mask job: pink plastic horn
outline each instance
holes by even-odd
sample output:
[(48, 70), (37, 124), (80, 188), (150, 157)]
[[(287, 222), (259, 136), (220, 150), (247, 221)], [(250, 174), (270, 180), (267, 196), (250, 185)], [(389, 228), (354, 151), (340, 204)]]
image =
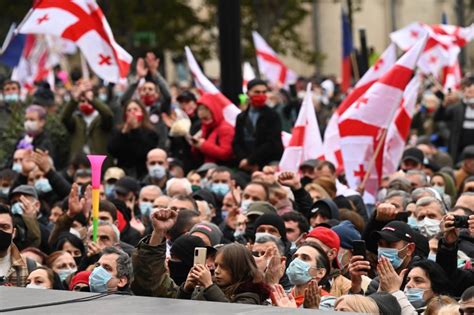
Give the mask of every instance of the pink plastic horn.
[(98, 189), (100, 188), (101, 180), (101, 173), (102, 165), (107, 156), (103, 155), (86, 155), (89, 160), (91, 164), (92, 180), (92, 188), (94, 189)]

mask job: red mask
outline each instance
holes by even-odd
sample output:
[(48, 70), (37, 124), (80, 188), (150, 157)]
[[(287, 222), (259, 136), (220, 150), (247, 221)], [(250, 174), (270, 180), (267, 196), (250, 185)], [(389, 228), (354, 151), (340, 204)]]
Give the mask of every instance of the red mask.
[(84, 102), (79, 104), (79, 110), (86, 116), (88, 116), (92, 114), (95, 110), (95, 109), (91, 104)]
[(255, 94), (257, 95), (252, 95), (250, 98), (251, 105), (257, 108), (260, 108), (265, 106), (267, 98), (266, 94)]
[(141, 123), (143, 121), (144, 117), (143, 113), (139, 112), (135, 112), (134, 115), (138, 123)]
[(152, 95), (145, 95), (141, 97), (141, 99), (146, 106), (152, 106), (156, 101), (156, 97)]

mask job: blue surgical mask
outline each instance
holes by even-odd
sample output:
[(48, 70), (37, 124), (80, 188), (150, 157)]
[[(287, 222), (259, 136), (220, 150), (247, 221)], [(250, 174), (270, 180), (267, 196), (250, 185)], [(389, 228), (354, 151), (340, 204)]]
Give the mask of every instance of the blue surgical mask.
[(24, 211), (23, 212), (23, 208), (20, 202), (18, 202), (14, 203), (11, 207), (11, 212), (14, 216), (16, 214), (20, 215), (23, 215)]
[(378, 259), (379, 259), (383, 256), (387, 258), (395, 269), (401, 266), (403, 259), (398, 256), (399, 250), (390, 248), (380, 247), (378, 249)]
[(309, 273), (309, 269), (310, 271), (311, 267), (309, 263), (305, 262), (298, 258), (295, 258), (290, 264), (287, 269), (286, 273), (291, 283), (295, 285), (302, 285), (307, 283), (313, 279), (313, 278)]
[(418, 226), (416, 218), (412, 216), (411, 216), (409, 217), (408, 218), (407, 223), (412, 229), (417, 230), (418, 230)]
[(95, 292), (104, 293), (108, 291), (108, 287), (107, 284), (113, 276), (106, 270), (101, 266), (95, 268), (92, 272), (89, 277), (89, 284), (90, 290), (91, 292)]
[(49, 180), (45, 178), (40, 178), (42, 179), (37, 180), (34, 185), (39, 194), (44, 194), (48, 193), (52, 191), (52, 187), (49, 182)]
[(428, 261), (429, 260), (436, 262), (436, 254), (434, 253), (429, 253), (428, 257)]
[(143, 217), (145, 217), (149, 216), (153, 207), (152, 203), (150, 202), (140, 202), (139, 205), (140, 211), (143, 219)]
[(423, 297), (425, 290), (426, 289), (416, 288), (405, 288), (405, 290), (404, 292), (408, 299), (411, 304), (415, 303), (419, 304), (420, 302), (423, 303), (424, 301)]
[(105, 194), (107, 198), (113, 198), (114, 196), (115, 189), (115, 185), (113, 184), (106, 184), (105, 187)]
[(57, 272), (58, 275), (61, 281), (65, 281), (69, 275), (73, 274), (73, 273), (77, 272), (77, 268), (73, 268), (71, 269), (62, 269)]
[(103, 102), (106, 102), (107, 100), (107, 94), (101, 93), (98, 95), (99, 100)]
[(0, 188), (0, 196), (7, 197), (8, 197), (10, 191), (10, 187), (3, 187), (5, 188)]
[(233, 234), (234, 238), (236, 239), (240, 237), (240, 236), (244, 236), (245, 235), (245, 231), (241, 230), (236, 230)]
[(166, 174), (166, 170), (162, 165), (156, 164), (158, 165), (154, 165), (149, 168), (149, 176), (153, 178), (160, 179), (164, 178)]
[(263, 237), (270, 237), (277, 238), (277, 237), (269, 233), (265, 232), (259, 232), (255, 233), (255, 241), (256, 241)]
[(19, 100), (19, 95), (17, 94), (11, 94), (7, 95), (3, 95), (5, 96), (3, 98), (6, 103), (11, 103), (18, 102)]
[(224, 197), (229, 191), (230, 189), (228, 184), (222, 183), (212, 183), (211, 187), (211, 191), (220, 197)]
[(14, 163), (12, 166), (12, 170), (16, 172), (17, 173), (21, 173), (22, 169), (22, 167), (21, 163)]

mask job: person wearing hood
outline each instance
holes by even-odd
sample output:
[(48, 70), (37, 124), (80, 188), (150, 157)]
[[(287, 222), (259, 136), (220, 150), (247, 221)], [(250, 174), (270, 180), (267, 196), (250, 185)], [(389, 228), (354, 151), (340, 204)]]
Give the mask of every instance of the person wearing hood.
[(222, 109), (219, 103), (219, 99), (212, 94), (206, 93), (197, 101), (198, 105), (197, 112), (198, 116), (201, 121), (201, 131), (200, 138), (194, 137), (190, 138), (190, 144), (193, 146), (192, 153), (201, 153), (204, 158), (204, 162), (214, 162), (218, 164), (227, 163), (231, 161), (233, 157), (232, 141), (234, 137), (234, 129), (224, 118)]
[(439, 192), (442, 195), (446, 194), (450, 197), (451, 205), (454, 205), (456, 202), (457, 194), (457, 190), (454, 181), (452, 177), (446, 173), (442, 172), (438, 172), (433, 175), (430, 182), (433, 188)]
[[(308, 219), (310, 224), (313, 228), (317, 226), (322, 224), (335, 225), (338, 223), (339, 215), (339, 210), (337, 206), (332, 199), (322, 199), (317, 201), (313, 204), (312, 209), (309, 214), (309, 218)], [(330, 224), (334, 222), (336, 224)]]

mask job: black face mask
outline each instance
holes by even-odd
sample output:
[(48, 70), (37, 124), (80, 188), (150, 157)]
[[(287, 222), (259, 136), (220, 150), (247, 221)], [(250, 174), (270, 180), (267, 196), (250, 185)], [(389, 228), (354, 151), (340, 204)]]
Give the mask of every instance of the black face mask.
[(78, 257), (74, 257), (75, 262), (77, 267), (79, 267), (82, 260), (82, 256), (76, 256)]
[(169, 260), (168, 262), (169, 272), (170, 270), (170, 275), (174, 282), (179, 286), (186, 281), (188, 274), (191, 269), (191, 267), (187, 265), (182, 262), (178, 261)]
[(1, 230), (0, 231), (0, 251), (4, 251), (8, 249), (12, 242), (12, 233), (8, 233)]

